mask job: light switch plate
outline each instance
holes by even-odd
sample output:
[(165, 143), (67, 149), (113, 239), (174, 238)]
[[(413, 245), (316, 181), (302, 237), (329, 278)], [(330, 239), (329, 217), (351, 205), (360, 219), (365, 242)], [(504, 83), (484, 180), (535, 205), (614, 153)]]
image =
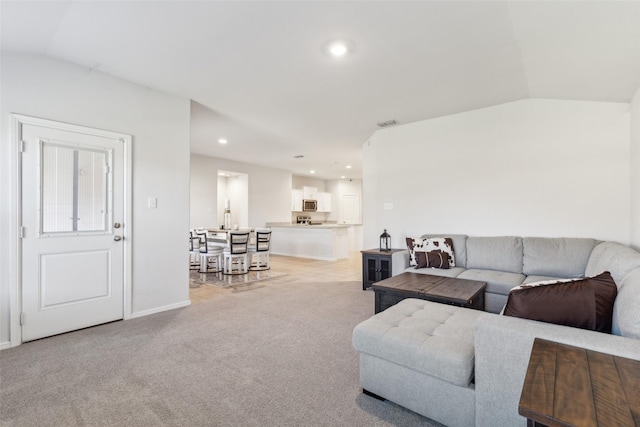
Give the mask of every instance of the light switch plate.
[(384, 210), (392, 210), (393, 208), (393, 203), (387, 202), (385, 202), (383, 206)]
[(148, 208), (157, 208), (157, 198), (155, 197), (149, 197), (148, 200)]

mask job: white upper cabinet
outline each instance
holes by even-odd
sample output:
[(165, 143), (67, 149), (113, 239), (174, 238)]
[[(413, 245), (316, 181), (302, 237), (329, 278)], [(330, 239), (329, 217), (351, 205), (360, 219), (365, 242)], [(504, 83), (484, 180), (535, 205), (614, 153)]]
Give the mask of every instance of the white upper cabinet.
[(302, 212), (302, 208), (303, 202), (302, 204), (303, 196), (303, 190), (299, 189), (293, 189), (292, 192), (292, 206), (291, 210), (295, 212)]
[(317, 187), (303, 186), (303, 199), (312, 200), (317, 200), (318, 198), (318, 191)]
[(332, 197), (331, 193), (330, 193), (321, 192), (317, 194), (317, 202), (318, 200), (317, 211), (320, 212), (331, 212)]

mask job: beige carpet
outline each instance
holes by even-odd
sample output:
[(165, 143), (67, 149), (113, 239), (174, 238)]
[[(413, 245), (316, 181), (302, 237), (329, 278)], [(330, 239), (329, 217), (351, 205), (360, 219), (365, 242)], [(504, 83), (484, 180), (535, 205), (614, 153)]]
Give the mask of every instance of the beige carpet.
[(356, 324), (372, 315), (374, 308), (374, 292), (361, 290), (361, 281), (302, 281), (292, 273), (245, 289), (222, 289), (200, 304), (130, 320), (111, 323), (32, 342), (0, 352), (0, 425), (7, 426), (348, 426), (434, 426), (438, 424), (387, 401), (382, 402), (362, 394), (359, 384), (358, 354), (351, 345), (352, 330)]

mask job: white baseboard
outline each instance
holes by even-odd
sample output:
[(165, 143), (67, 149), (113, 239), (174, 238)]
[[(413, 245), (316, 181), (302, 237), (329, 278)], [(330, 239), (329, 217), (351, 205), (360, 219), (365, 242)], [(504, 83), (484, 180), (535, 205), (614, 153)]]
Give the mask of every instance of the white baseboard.
[(3, 350), (10, 348), (11, 348), (11, 342), (7, 341), (8, 342), (4, 342), (0, 343), (0, 351)]
[(165, 306), (155, 308), (138, 312), (132, 313), (130, 319), (141, 317), (174, 309), (185, 307), (191, 305), (191, 300), (187, 300), (182, 302)]

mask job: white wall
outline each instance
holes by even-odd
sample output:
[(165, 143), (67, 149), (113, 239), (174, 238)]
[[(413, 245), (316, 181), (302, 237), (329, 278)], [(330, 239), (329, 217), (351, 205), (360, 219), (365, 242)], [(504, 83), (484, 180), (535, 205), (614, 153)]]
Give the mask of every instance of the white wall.
[(248, 224), (243, 224), (252, 227), (263, 227), (266, 222), (289, 222), (291, 217), (291, 202), (292, 174), (288, 171), (249, 164), (200, 155), (191, 155), (191, 227), (214, 227), (220, 225), (217, 216), (217, 175), (219, 170), (232, 171), (246, 174), (248, 178)]
[[(133, 135), (133, 224), (125, 224), (132, 232), (132, 312), (136, 315), (188, 303), (189, 295), (187, 260), (184, 243), (188, 225), (190, 100), (166, 95), (98, 72), (42, 57), (3, 53), (1, 59), (1, 162), (2, 168), (0, 190), (2, 205), (0, 228), (1, 277), (0, 290), (2, 301), (0, 307), (0, 343), (9, 341), (9, 289), (16, 286), (17, 278), (9, 274), (10, 267), (15, 264), (17, 257), (15, 240), (9, 231), (17, 224), (15, 200), (15, 151), (10, 142), (9, 113), (16, 113), (79, 125), (109, 130)], [(158, 209), (147, 209), (148, 196), (158, 197)]]
[[(590, 237), (629, 243), (630, 224), (629, 104), (530, 99), (377, 131), (363, 146), (364, 247), (376, 247), (378, 237), (385, 227), (391, 235), (394, 247), (404, 247), (404, 237), (437, 232), (487, 236), (494, 235)], [(383, 203), (393, 203), (393, 210), (383, 210)]]
[(630, 165), (631, 171), (631, 234), (630, 238), (631, 244), (636, 250), (640, 250), (640, 87), (638, 87), (632, 100), (631, 105), (631, 116), (630, 123), (631, 129), (630, 133), (631, 145)]
[(314, 187), (318, 188), (318, 192), (326, 192), (326, 181), (322, 179), (315, 178), (303, 176), (293, 175), (292, 178), (292, 188), (301, 189), (305, 186)]

